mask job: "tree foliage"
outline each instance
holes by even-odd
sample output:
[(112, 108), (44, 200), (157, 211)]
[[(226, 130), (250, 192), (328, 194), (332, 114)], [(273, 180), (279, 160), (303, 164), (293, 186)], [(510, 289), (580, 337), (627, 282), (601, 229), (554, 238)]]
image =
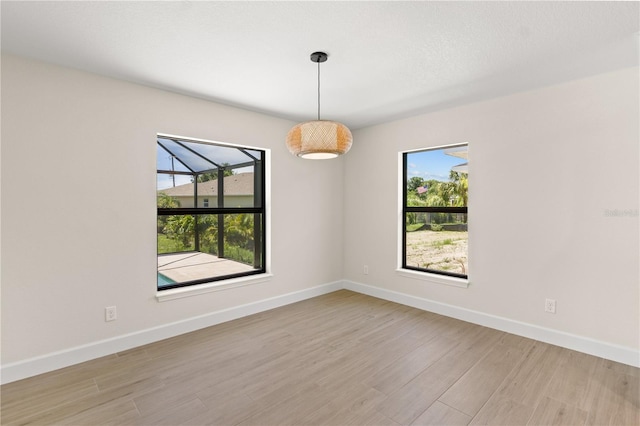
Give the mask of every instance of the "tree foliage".
[[(426, 180), (420, 177), (414, 176), (407, 181), (407, 206), (418, 207), (458, 207), (467, 206), (468, 198), (468, 178), (467, 174), (451, 171), (449, 177), (449, 181), (440, 181), (433, 179)], [(466, 216), (453, 213), (408, 213), (407, 220), (408, 224), (426, 223), (433, 224), (466, 221)], [(418, 189), (426, 187), (426, 191), (419, 193)]]
[(171, 239), (178, 241), (185, 247), (190, 247), (193, 238), (195, 227), (195, 221), (193, 216), (189, 215), (173, 215), (168, 217), (164, 229), (164, 233)]
[[(455, 206), (466, 206), (468, 199), (468, 178), (466, 174), (451, 171), (448, 182), (439, 181), (434, 179), (426, 180), (420, 177), (414, 176), (407, 181), (407, 205), (410, 206), (450, 207)], [(419, 193), (418, 188), (426, 186), (427, 188), (426, 192)]]
[[(167, 193), (160, 192), (157, 196), (157, 208), (177, 208), (181, 207), (179, 200), (176, 199), (166, 194)], [(167, 224), (168, 216), (157, 216), (157, 229), (159, 233), (162, 233), (164, 229)]]
[[(197, 224), (194, 215), (173, 215), (166, 217), (165, 224), (160, 232), (173, 241), (177, 251), (189, 251), (195, 249), (195, 235), (197, 227), (200, 252), (218, 255), (219, 219), (219, 215), (198, 215)], [(254, 214), (229, 214), (224, 216), (224, 241), (225, 257), (249, 264), (253, 264), (254, 234)]]
[(163, 192), (159, 192), (157, 196), (157, 207), (160, 208), (178, 208), (181, 206), (179, 201), (175, 198), (170, 196)]
[[(215, 169), (208, 172), (203, 173), (198, 175), (197, 180), (200, 183), (212, 180), (217, 180), (220, 169)], [(234, 174), (233, 170), (225, 167), (231, 165), (228, 163), (223, 163), (222, 166), (223, 174), (222, 172), (223, 177), (231, 176)], [(193, 177), (192, 180), (193, 183)]]

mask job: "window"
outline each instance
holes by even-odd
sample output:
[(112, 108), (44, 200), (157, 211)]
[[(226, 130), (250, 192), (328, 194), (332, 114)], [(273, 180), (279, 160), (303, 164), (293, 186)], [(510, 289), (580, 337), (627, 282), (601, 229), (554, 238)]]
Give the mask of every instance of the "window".
[(468, 213), (467, 209), (468, 189), (468, 144), (460, 144), (447, 147), (402, 153), (403, 180), (402, 221), (402, 268), (406, 269), (462, 278), (468, 278)]
[(213, 143), (159, 135), (157, 139), (157, 289), (163, 290), (261, 273), (265, 273), (266, 257), (265, 227), (266, 223), (265, 198), (265, 151), (260, 149), (217, 143)]

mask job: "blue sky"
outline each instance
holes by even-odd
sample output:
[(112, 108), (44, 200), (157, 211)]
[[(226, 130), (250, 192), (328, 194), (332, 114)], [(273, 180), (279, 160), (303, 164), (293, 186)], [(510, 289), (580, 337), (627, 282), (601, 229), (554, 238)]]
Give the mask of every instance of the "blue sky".
[[(173, 180), (171, 175), (163, 175), (157, 174), (157, 190), (160, 190), (168, 188), (173, 187)], [(191, 183), (191, 177), (183, 175), (175, 175), (175, 186), (179, 186), (179, 185)]]
[(466, 162), (465, 158), (460, 158), (445, 154), (443, 149), (436, 149), (427, 151), (411, 152), (407, 154), (407, 175), (409, 180), (416, 175), (426, 180), (434, 179), (441, 181), (449, 181), (449, 174), (452, 167)]

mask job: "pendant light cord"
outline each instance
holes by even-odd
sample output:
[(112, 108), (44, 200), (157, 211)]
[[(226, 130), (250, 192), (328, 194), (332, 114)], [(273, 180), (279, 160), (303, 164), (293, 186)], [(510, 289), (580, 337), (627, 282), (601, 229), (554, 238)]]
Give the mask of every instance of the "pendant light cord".
[(320, 61), (318, 61), (318, 83), (318, 121), (320, 121)]

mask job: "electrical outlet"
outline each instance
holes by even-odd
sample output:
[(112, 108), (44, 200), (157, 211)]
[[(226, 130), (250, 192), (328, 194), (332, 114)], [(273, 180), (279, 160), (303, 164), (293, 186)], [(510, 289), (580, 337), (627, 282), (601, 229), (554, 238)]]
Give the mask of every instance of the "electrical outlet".
[(363, 273), (366, 275), (370, 274), (369, 273), (369, 269), (368, 265), (364, 265), (363, 269)]
[(117, 313), (116, 306), (105, 307), (105, 320), (106, 322), (113, 321), (117, 319)]
[(556, 314), (556, 300), (554, 299), (546, 299), (545, 302), (545, 312)]

